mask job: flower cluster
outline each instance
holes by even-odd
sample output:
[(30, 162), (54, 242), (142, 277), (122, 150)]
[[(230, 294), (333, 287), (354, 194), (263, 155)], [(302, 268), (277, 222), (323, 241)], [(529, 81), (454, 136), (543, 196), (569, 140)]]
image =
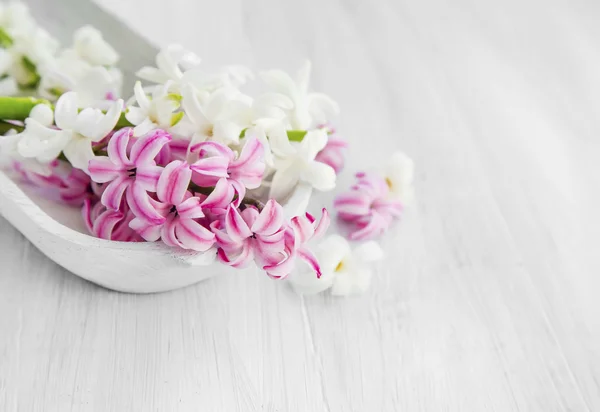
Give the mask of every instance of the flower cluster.
[(61, 49), (57, 40), (53, 38), (43, 29), (38, 26), (26, 7), (20, 3), (0, 4), (0, 76), (4, 77), (0, 85), (1, 95), (17, 94), (23, 91), (33, 91), (43, 98), (53, 101), (68, 91), (76, 91), (83, 108), (89, 106), (105, 108), (109, 101), (114, 100), (121, 94), (122, 74), (116, 67), (119, 57), (115, 50), (105, 41), (99, 31), (90, 26), (82, 27), (74, 33), (72, 46)]
[[(294, 77), (278, 69), (259, 73), (263, 91), (254, 97), (244, 92), (245, 84), (254, 79), (253, 73), (243, 66), (227, 66), (215, 71), (205, 71), (200, 58), (180, 45), (171, 45), (158, 52), (154, 65), (141, 68), (136, 74), (140, 78), (126, 100), (120, 99), (121, 73), (116, 67), (119, 56), (96, 29), (86, 26), (75, 32), (72, 46), (59, 51), (58, 44), (37, 26), (23, 5), (0, 6), (0, 74), (17, 89), (35, 92), (37, 98), (0, 98), (0, 126), (5, 134), (0, 140), (0, 156), (21, 178), (60, 201), (81, 208), (83, 220), (90, 234), (111, 241), (154, 242), (211, 256), (223, 264), (239, 269), (253, 263), (274, 279), (289, 278), (299, 292), (310, 293), (331, 288), (333, 294), (349, 294), (365, 290), (372, 272), (370, 263), (382, 257), (380, 247), (371, 240), (352, 250), (347, 240), (333, 234), (319, 243), (331, 222), (326, 208), (318, 218), (304, 211), (313, 191), (331, 191), (343, 166), (347, 144), (329, 123), (340, 109), (329, 96), (309, 90), (311, 64), (305, 63)], [(350, 191), (337, 197), (334, 205), (341, 219), (350, 223), (350, 240), (369, 240), (381, 234), (400, 213), (411, 195), (412, 161), (398, 153), (383, 175), (361, 173)]]

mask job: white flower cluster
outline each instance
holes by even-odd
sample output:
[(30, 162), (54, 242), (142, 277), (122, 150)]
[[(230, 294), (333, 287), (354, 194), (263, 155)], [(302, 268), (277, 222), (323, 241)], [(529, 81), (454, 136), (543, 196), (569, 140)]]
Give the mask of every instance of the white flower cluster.
[(198, 56), (179, 45), (171, 45), (160, 51), (156, 57), (156, 67), (145, 67), (138, 71), (137, 76), (153, 84), (144, 87), (137, 81), (134, 90), (134, 104), (126, 107), (126, 117), (135, 127), (135, 134), (141, 136), (156, 128), (166, 130), (176, 139), (190, 141), (188, 148), (199, 142), (212, 141), (226, 145), (239, 152), (249, 137), (256, 137), (265, 147), (265, 160), (268, 170), (261, 189), (269, 189), (269, 196), (281, 201), (299, 184), (325, 191), (334, 189), (336, 177), (335, 169), (314, 159), (328, 142), (328, 129), (321, 127), (340, 111), (337, 104), (325, 94), (309, 92), (310, 62), (305, 63), (295, 78), (280, 70), (263, 71), (260, 76), (267, 87), (266, 91), (254, 98), (241, 91), (241, 87), (254, 77), (250, 70), (241, 66), (227, 66), (214, 73), (203, 70)]
[(77, 91), (81, 107), (93, 106), (103, 108), (107, 105), (107, 101), (114, 100), (120, 95), (122, 79), (121, 72), (115, 68), (119, 58), (115, 50), (104, 41), (100, 32), (89, 25), (81, 28), (74, 33), (73, 43), (70, 47), (60, 50), (58, 41), (50, 36), (46, 31), (37, 25), (26, 6), (20, 3), (0, 4), (0, 75), (3, 79), (0, 84), (0, 94), (5, 95), (34, 92), (38, 95), (52, 101), (69, 91)]

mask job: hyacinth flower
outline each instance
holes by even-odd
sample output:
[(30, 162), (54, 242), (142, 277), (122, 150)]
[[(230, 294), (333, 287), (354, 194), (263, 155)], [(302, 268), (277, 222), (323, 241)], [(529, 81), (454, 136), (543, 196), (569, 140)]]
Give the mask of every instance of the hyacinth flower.
[(284, 239), (284, 258), (274, 264), (268, 265), (263, 268), (269, 276), (276, 279), (285, 278), (291, 273), (295, 266), (296, 262), (296, 258), (300, 258), (308, 264), (317, 278), (321, 277), (321, 270), (319, 262), (308, 246), (309, 242), (318, 239), (323, 236), (330, 224), (330, 219), (327, 210), (323, 207), (321, 219), (317, 222), (311, 214), (307, 213), (302, 216), (296, 216), (292, 218), (286, 232)]
[(412, 190), (413, 168), (412, 160), (402, 153), (393, 154), (392, 161), (387, 165), (385, 175), (361, 173), (356, 174), (357, 182), (349, 192), (343, 193), (336, 197), (334, 204), (340, 218), (345, 221), (349, 222), (354, 226), (354, 230), (348, 235), (351, 240), (361, 240), (372, 239), (379, 236), (387, 230), (394, 219), (398, 218), (401, 214), (404, 206), (412, 199), (413, 194)]
[(226, 179), (234, 188), (238, 194), (239, 201), (245, 196), (246, 190), (258, 188), (261, 184), (265, 168), (263, 145), (255, 138), (249, 138), (237, 157), (233, 150), (222, 144), (215, 142), (203, 142), (193, 146), (190, 151), (199, 155), (199, 160), (192, 164), (191, 168), (197, 175), (193, 178), (194, 182), (201, 186), (214, 186), (219, 179)]
[(319, 244), (316, 254), (321, 266), (322, 274), (321, 278), (315, 278), (314, 274), (308, 271), (296, 273), (288, 278), (296, 291), (302, 294), (316, 294), (331, 288), (331, 295), (347, 295), (365, 292), (368, 288), (372, 277), (373, 269), (373, 263), (383, 257), (383, 252), (378, 244), (372, 241), (367, 242), (352, 249), (349, 243), (342, 237), (338, 235), (331, 235)]
[(190, 184), (192, 171), (187, 163), (177, 160), (168, 164), (162, 172), (158, 181), (156, 191), (157, 201), (151, 198), (151, 203), (157, 215), (161, 216), (161, 220), (149, 220), (133, 211), (136, 216), (129, 225), (142, 237), (148, 241), (155, 241), (160, 238), (166, 245), (204, 252), (210, 249), (214, 244), (215, 236), (212, 232), (201, 224), (198, 220), (205, 217), (200, 198), (194, 196), (187, 190)]
[(95, 236), (103, 239), (116, 241), (133, 242), (142, 240), (139, 235), (128, 226), (134, 216), (124, 203), (119, 211), (106, 208), (102, 203), (98, 201), (94, 204), (90, 197), (84, 201), (82, 209), (82, 215), (86, 226), (89, 232)]
[(79, 112), (78, 98), (76, 93), (69, 92), (62, 95), (57, 102), (54, 112), (54, 120), (56, 128), (52, 127), (52, 118), (51, 114), (44, 116), (44, 122), (40, 122), (39, 119), (29, 118), (25, 121), (25, 128), (18, 146), (19, 153), (25, 158), (35, 158), (42, 162), (47, 162), (57, 158), (61, 151), (72, 166), (87, 172), (89, 161), (95, 157), (92, 148), (93, 144), (99, 142), (112, 132), (118, 121), (123, 107), (123, 101), (119, 100), (111, 104), (105, 115), (100, 109), (86, 108)]
[(163, 223), (164, 217), (151, 206), (148, 191), (155, 192), (163, 169), (156, 165), (155, 158), (165, 144), (171, 140), (171, 135), (161, 130), (153, 131), (140, 138), (132, 145), (129, 154), (127, 149), (133, 134), (133, 128), (124, 128), (115, 133), (111, 138), (107, 146), (108, 157), (100, 156), (91, 160), (89, 166), (90, 175), (96, 183), (108, 183), (102, 195), (101, 201), (108, 209), (117, 210), (121, 207), (123, 195), (125, 194), (127, 203), (136, 216), (141, 217), (150, 222)]
[(280, 261), (284, 256), (284, 239), (285, 233), (283, 209), (275, 200), (270, 199), (261, 211), (252, 206), (247, 207), (241, 212), (234, 206), (230, 205), (224, 220), (224, 224), (217, 220), (211, 224), (211, 229), (215, 233), (218, 246), (218, 257), (221, 262), (233, 267), (244, 267), (254, 260), (260, 267), (273, 264)]

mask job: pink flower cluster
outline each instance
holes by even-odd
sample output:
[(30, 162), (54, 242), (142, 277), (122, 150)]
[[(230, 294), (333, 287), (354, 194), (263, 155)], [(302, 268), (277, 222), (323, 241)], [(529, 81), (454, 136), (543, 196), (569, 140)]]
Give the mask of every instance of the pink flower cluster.
[(390, 198), (390, 189), (385, 179), (381, 176), (358, 173), (356, 182), (348, 192), (338, 195), (333, 203), (338, 213), (339, 218), (349, 223), (353, 229), (348, 237), (352, 240), (364, 240), (376, 238), (388, 229), (393, 220), (399, 217), (403, 209), (401, 201)]
[(285, 221), (282, 206), (272, 199), (263, 205), (254, 200), (245, 198), (247, 190), (259, 187), (265, 171), (263, 146), (256, 138), (247, 139), (238, 155), (227, 146), (211, 141), (197, 144), (187, 149), (164, 130), (155, 130), (139, 138), (133, 137), (133, 129), (125, 128), (113, 133), (106, 147), (106, 156), (96, 156), (89, 164), (90, 177), (86, 177), (86, 196), (82, 198), (84, 219), (90, 232), (96, 236), (110, 240), (127, 241), (161, 241), (169, 246), (216, 254), (222, 263), (238, 268), (254, 262), (274, 278), (285, 278), (293, 269), (297, 258), (305, 260), (320, 277), (319, 263), (306, 247), (307, 242), (323, 234), (330, 222), (326, 210), (319, 222), (309, 214)]

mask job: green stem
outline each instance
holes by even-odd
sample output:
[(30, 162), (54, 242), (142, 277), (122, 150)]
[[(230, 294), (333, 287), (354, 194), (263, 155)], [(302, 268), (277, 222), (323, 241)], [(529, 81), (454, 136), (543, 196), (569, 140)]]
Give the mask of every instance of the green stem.
[(0, 99), (0, 119), (5, 120), (12, 120), (23, 121), (27, 118), (34, 107), (39, 104), (46, 104), (51, 106), (50, 101), (43, 99), (39, 99), (32, 97), (6, 97), (2, 96)]
[(8, 122), (2, 121), (0, 119), (0, 135), (4, 135), (5, 134), (12, 129), (16, 130), (17, 132), (21, 132), (25, 129), (24, 128), (23, 126), (13, 124)]
[[(31, 97), (10, 97), (2, 96), (0, 99), (0, 119), (5, 120), (12, 120), (23, 121), (27, 118), (34, 107), (39, 104), (45, 104), (49, 106), (54, 110), (54, 107), (48, 100)], [(134, 126), (125, 118), (125, 113), (122, 113), (115, 127), (117, 129)]]

